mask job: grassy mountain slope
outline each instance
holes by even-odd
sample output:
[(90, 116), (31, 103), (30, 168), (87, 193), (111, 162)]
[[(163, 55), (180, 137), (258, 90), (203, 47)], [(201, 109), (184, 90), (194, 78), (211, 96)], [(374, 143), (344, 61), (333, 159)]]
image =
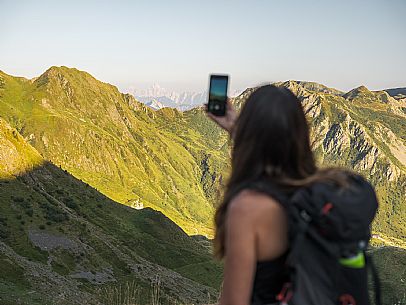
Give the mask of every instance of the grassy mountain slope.
[[(150, 283), (160, 277), (162, 296), (164, 303), (175, 300), (185, 303), (200, 303), (208, 301), (208, 295), (216, 299), (221, 280), (221, 265), (213, 260), (210, 251), (205, 244), (187, 234), (160, 212), (148, 208), (136, 210), (115, 202), (53, 164), (42, 160), (37, 152), (25, 142), (21, 135), (0, 118), (0, 151), (11, 150), (7, 160), (23, 160), (24, 170), (19, 165), (9, 169), (0, 181), (0, 304), (94, 304), (103, 300), (103, 290), (134, 282), (141, 288), (139, 301), (143, 304), (150, 302)], [(0, 165), (9, 164), (1, 160)]]
[[(406, 287), (405, 283), (406, 279), (406, 249), (385, 246), (383, 247), (373, 248), (369, 251), (372, 255), (374, 263), (378, 271), (381, 283), (382, 303), (386, 305), (405, 304), (406, 302)], [(371, 281), (370, 290), (371, 301), (374, 295), (372, 282)]]
[(112, 199), (130, 206), (148, 206), (163, 212), (190, 234), (197, 233), (212, 234), (211, 218), (215, 197), (211, 191), (212, 179), (207, 176), (206, 155), (214, 155), (217, 167), (225, 161), (223, 155), (214, 148), (210, 149), (202, 135), (191, 128), (184, 130), (181, 126), (185, 125), (182, 113), (175, 110), (164, 109), (158, 112), (153, 111), (130, 96), (119, 93), (116, 87), (98, 81), (87, 73), (64, 67), (52, 67), (39, 77), (32, 81), (0, 74), (2, 81), (0, 92), (0, 115), (10, 121), (45, 158), (67, 170), (75, 176), (88, 183)]
[(16, 174), (30, 170), (42, 163), (42, 158), (38, 152), (25, 142), (21, 135), (13, 128), (9, 126), (9, 124), (0, 118), (0, 128), (2, 135), (0, 138), (0, 178), (11, 177)]

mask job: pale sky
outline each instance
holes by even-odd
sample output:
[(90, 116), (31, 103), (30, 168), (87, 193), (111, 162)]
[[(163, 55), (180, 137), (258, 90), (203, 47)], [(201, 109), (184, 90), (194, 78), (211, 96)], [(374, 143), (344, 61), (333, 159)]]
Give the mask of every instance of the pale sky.
[(346, 91), (362, 84), (373, 90), (392, 87), (406, 87), (406, 0), (363, 1), (359, 0), (349, 1), (273, 1), (269, 0), (233, 1), (174, 1), (55, 1), (32, 1), (0, 0), (0, 70), (12, 75), (28, 77), (38, 76), (52, 65), (74, 67), (89, 72), (100, 80), (114, 84), (124, 89), (131, 85), (142, 89), (155, 82), (166, 88), (183, 91), (206, 90), (209, 73), (229, 73), (231, 81), (231, 90), (240, 89), (268, 81), (282, 81), (290, 79), (314, 81)]

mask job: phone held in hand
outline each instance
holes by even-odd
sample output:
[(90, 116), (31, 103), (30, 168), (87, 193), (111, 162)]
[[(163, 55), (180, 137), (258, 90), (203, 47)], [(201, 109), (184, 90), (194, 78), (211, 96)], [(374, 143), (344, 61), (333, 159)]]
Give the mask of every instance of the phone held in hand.
[(227, 92), (228, 86), (228, 75), (216, 75), (212, 74), (211, 76), (210, 74), (209, 90), (208, 111), (217, 116), (224, 116), (226, 111)]

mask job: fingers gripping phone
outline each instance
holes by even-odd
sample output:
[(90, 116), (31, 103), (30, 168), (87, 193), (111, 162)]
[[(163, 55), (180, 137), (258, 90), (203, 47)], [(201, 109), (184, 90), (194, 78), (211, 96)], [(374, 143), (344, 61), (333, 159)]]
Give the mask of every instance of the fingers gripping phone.
[(228, 75), (210, 75), (209, 94), (208, 107), (208, 111), (217, 116), (224, 116), (226, 111), (227, 92), (228, 86)]

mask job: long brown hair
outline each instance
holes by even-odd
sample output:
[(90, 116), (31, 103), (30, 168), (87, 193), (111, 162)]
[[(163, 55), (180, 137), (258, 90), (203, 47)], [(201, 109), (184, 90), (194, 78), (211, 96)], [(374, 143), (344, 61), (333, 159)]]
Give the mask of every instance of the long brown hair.
[(216, 211), (214, 219), (215, 223), (214, 256), (220, 259), (224, 257), (225, 253), (224, 241), (225, 237), (225, 218), (228, 206), (235, 189), (243, 182), (257, 179), (264, 175), (277, 184), (292, 188), (304, 186), (313, 182), (326, 179), (346, 185), (345, 171), (334, 168), (320, 170), (316, 165), (310, 143), (309, 129), (302, 106), (298, 98), (287, 88), (270, 85), (265, 85), (255, 90), (249, 97), (243, 106), (234, 127), (234, 141), (231, 158), (231, 174), (227, 183), (223, 199)]

